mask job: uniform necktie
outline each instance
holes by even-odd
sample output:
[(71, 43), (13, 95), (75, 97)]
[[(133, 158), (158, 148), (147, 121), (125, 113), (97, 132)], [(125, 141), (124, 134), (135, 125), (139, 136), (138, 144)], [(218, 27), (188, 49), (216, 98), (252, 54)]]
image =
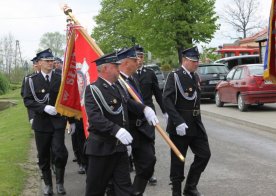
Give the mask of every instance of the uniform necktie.
[(140, 78), (141, 75), (141, 70), (137, 70), (137, 73)]
[(50, 84), (49, 75), (46, 75), (46, 82), (49, 86)]
[(191, 74), (192, 80), (196, 82), (194, 72), (189, 73)]

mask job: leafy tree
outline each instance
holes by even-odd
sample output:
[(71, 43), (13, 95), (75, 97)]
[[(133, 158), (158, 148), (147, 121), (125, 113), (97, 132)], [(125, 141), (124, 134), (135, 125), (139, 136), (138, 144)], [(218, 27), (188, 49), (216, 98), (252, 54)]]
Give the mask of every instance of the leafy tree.
[(202, 46), (202, 52), (200, 56), (200, 61), (203, 63), (210, 63), (222, 57), (221, 56), (221, 55), (216, 53), (215, 51), (218, 49), (213, 47)]
[(193, 44), (201, 42), (209, 42), (213, 37), (214, 32), (218, 29), (216, 22), (218, 18), (215, 14), (214, 7), (215, 0), (138, 0), (102, 0), (102, 8), (98, 16), (94, 17), (98, 26), (93, 31), (92, 36), (98, 43), (104, 52), (109, 52), (115, 49), (133, 44), (134, 40), (141, 45), (147, 50), (151, 51), (155, 58), (165, 59), (169, 56), (174, 56), (178, 54), (180, 59), (180, 52), (185, 48), (191, 47)]
[(48, 48), (51, 48), (52, 51), (54, 56), (56, 56), (60, 57), (64, 55), (64, 51), (66, 42), (66, 36), (58, 32), (48, 32), (44, 34), (43, 34), (40, 40), (39, 47), (38, 51), (41, 51)]
[(245, 38), (248, 36), (249, 32), (253, 32), (252, 31), (260, 28), (264, 25), (262, 25), (263, 21), (261, 21), (258, 17), (257, 13), (259, 5), (257, 1), (258, 0), (233, 0), (233, 3), (225, 5), (224, 12), (222, 15), (222, 19), (227, 23), (231, 25), (237, 32), (242, 33), (243, 38)]
[(0, 72), (0, 95), (3, 95), (4, 94), (8, 91), (9, 87), (9, 82), (7, 78), (6, 79), (5, 75)]
[(12, 34), (8, 34), (8, 35), (3, 36), (0, 41), (0, 53), (1, 61), (0, 59), (1, 65), (1, 71), (2, 71), (8, 74), (9, 78), (13, 66), (15, 55), (15, 39), (13, 35)]

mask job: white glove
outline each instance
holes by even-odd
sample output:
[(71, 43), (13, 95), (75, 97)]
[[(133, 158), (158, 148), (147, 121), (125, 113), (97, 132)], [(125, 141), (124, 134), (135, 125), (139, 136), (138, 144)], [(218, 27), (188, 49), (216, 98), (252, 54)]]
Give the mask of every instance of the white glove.
[(129, 158), (131, 155), (132, 149), (131, 145), (127, 145), (126, 148), (127, 146), (127, 151)]
[(29, 119), (31, 120), (29, 121), (32, 126), (33, 123), (33, 119)]
[(133, 139), (129, 132), (125, 129), (124, 128), (120, 128), (118, 132), (116, 133), (115, 137), (119, 140), (120, 140), (122, 144), (127, 145), (131, 143)]
[(167, 125), (168, 121), (168, 113), (164, 112), (166, 113), (163, 113), (163, 117)]
[(186, 130), (188, 127), (186, 123), (183, 123), (181, 124), (176, 127), (176, 131), (179, 136), (183, 136), (186, 135)]
[(144, 110), (144, 114), (149, 124), (152, 125), (157, 126), (155, 125), (159, 123), (159, 121), (153, 109), (147, 106), (146, 106)]
[(51, 115), (56, 115), (57, 113), (56, 108), (55, 107), (50, 105), (46, 105), (46, 107), (44, 109), (45, 112)]
[(76, 124), (75, 123), (71, 123), (68, 131), (68, 134), (73, 135), (75, 132), (76, 128)]

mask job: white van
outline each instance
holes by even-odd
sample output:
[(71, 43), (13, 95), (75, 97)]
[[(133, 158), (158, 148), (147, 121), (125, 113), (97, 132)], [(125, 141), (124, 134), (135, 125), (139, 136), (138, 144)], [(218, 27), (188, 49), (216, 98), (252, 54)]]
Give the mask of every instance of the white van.
[(214, 63), (221, 63), (226, 65), (229, 70), (230, 70), (234, 67), (238, 65), (247, 64), (255, 64), (260, 63), (259, 55), (243, 55), (241, 56), (236, 56), (228, 57), (216, 60)]

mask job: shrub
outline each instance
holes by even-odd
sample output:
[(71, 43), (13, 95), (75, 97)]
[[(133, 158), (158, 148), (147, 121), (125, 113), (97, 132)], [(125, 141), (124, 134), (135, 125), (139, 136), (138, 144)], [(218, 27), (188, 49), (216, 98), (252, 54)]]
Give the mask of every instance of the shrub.
[(167, 64), (163, 64), (161, 67), (161, 70), (164, 71), (171, 71), (172, 70), (171, 65)]
[(4, 74), (0, 73), (0, 95), (2, 95), (6, 93), (9, 89), (9, 82), (7, 78), (6, 78)]
[(20, 89), (21, 88), (21, 84), (17, 83), (11, 83), (9, 88), (11, 89), (9, 90), (13, 90)]

